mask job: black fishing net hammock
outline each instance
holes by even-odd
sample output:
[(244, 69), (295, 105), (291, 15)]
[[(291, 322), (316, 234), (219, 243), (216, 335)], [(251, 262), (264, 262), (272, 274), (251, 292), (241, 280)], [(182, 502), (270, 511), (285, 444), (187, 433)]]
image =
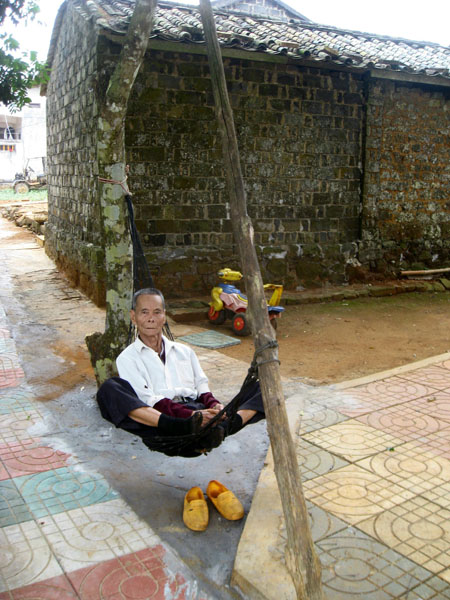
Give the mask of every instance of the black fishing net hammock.
[[(204, 440), (209, 435), (210, 431), (224, 415), (229, 419), (233, 419), (243, 399), (249, 399), (248, 392), (253, 385), (258, 381), (258, 368), (256, 360), (257, 355), (266, 348), (263, 348), (256, 352), (246, 377), (238, 394), (212, 419), (197, 433), (178, 436), (153, 436), (144, 440), (147, 447), (151, 450), (174, 456), (194, 457), (204, 453), (202, 449), (205, 444)], [(155, 286), (142, 246), (139, 234), (135, 225), (134, 212), (131, 196), (126, 193), (125, 198), (128, 210), (129, 224), (133, 250), (133, 294), (140, 289)], [(170, 340), (174, 339), (167, 322), (163, 332)], [(131, 343), (135, 336), (134, 327), (130, 324), (129, 343)]]

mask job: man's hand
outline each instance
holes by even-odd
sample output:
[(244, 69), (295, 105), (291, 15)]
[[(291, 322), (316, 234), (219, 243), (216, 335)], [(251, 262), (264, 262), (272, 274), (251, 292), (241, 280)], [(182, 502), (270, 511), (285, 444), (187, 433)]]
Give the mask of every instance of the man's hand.
[(202, 415), (203, 420), (202, 421), (202, 426), (204, 426), (216, 415), (220, 412), (219, 408), (214, 407), (214, 408), (205, 409), (200, 411), (199, 411)]

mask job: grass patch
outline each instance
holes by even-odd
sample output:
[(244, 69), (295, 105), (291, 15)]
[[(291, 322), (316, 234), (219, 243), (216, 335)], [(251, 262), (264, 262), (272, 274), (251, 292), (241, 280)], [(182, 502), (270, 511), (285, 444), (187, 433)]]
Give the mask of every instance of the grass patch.
[(6, 188), (0, 189), (0, 200), (7, 201), (9, 200), (14, 202), (27, 200), (30, 201), (42, 201), (42, 202), (47, 200), (47, 189), (31, 189), (28, 193), (24, 194), (16, 194), (12, 188)]

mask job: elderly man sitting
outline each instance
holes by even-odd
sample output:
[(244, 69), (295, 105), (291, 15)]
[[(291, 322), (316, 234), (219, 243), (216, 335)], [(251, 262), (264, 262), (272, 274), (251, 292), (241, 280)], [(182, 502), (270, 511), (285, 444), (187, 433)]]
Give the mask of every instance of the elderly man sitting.
[[(134, 293), (130, 319), (137, 328), (138, 338), (118, 356), (116, 361), (119, 377), (109, 379), (98, 389), (97, 400), (103, 417), (118, 427), (141, 437), (144, 443), (150, 447), (152, 436), (179, 436), (198, 432), (224, 407), (210, 392), (207, 378), (203, 371), (196, 355), (190, 347), (167, 339), (162, 333), (166, 318), (164, 297), (157, 288), (145, 288)], [(202, 439), (201, 448), (196, 441), (184, 450), (183, 456), (195, 456), (219, 446), (226, 435), (234, 434), (247, 424), (256, 422), (265, 417), (259, 384), (255, 383), (244, 396), (233, 419), (227, 419), (212, 427)]]

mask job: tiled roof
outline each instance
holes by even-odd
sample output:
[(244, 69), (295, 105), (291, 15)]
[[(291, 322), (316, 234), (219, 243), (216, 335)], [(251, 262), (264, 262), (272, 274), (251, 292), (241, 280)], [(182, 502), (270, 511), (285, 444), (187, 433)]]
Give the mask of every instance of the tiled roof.
[(293, 19), (311, 23), (311, 20), (288, 5), (281, 0), (211, 0), (212, 9), (223, 9), (228, 12), (232, 11), (236, 11), (249, 14), (249, 15), (280, 19), (286, 21)]
[[(245, 51), (284, 55), (299, 61), (329, 62), (361, 69), (379, 69), (450, 78), (450, 48), (435, 43), (414, 41), (340, 29), (322, 25), (297, 21), (284, 22), (254, 17), (245, 14), (216, 9), (214, 13), (220, 46), (237, 48)], [(205, 43), (199, 10), (195, 7), (181, 4), (159, 3), (151, 37), (175, 42), (201, 44)], [(117, 33), (125, 33), (134, 6), (134, 0), (75, 0), (75, 4), (80, 12), (96, 21), (99, 26)]]

